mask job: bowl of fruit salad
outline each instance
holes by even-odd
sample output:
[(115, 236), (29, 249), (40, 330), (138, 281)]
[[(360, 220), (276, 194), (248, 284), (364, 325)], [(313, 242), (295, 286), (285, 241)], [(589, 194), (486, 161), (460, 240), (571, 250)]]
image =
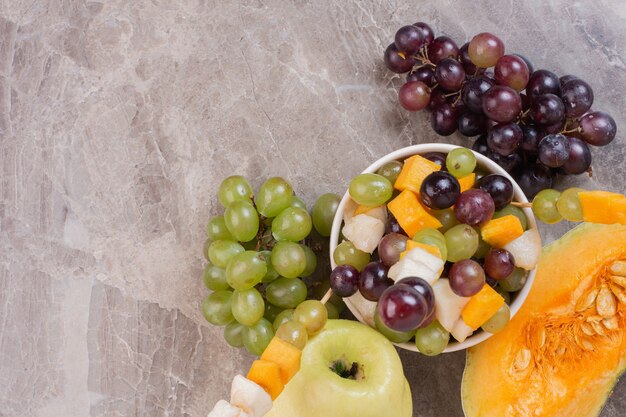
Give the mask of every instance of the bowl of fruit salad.
[(541, 248), (541, 240), (534, 215), (522, 190), (510, 175), (493, 161), (469, 149), (447, 144), (421, 144), (400, 149), (379, 159), (352, 180), (337, 209), (330, 238), (331, 286), (334, 293), (344, 298), (349, 309), (358, 320), (375, 328), (400, 347), (430, 355), (460, 350), (476, 345), (502, 329), (522, 306), (531, 288)]

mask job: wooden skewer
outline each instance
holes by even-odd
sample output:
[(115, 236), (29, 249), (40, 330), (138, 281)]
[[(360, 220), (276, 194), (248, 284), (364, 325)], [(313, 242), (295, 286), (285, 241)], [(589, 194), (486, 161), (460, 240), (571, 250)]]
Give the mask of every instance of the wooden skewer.
[(517, 207), (526, 208), (532, 208), (532, 203), (513, 202), (512, 202), (510, 204)]
[(326, 293), (321, 300), (322, 305), (323, 304), (326, 304), (328, 302), (332, 295), (332, 289), (329, 289)]

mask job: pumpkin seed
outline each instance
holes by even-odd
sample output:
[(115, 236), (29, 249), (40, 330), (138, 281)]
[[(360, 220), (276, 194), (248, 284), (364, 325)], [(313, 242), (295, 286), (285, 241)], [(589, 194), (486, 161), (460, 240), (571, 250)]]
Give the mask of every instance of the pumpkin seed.
[(610, 330), (614, 330), (618, 329), (619, 325), (618, 319), (617, 316), (612, 316), (614, 317), (604, 319), (602, 322), (604, 326), (605, 327)]
[(610, 278), (611, 281), (616, 284), (622, 287), (622, 288), (626, 288), (626, 277), (615, 275), (611, 275)]
[(576, 308), (576, 312), (582, 312), (590, 308), (593, 304), (594, 303), (599, 292), (599, 288), (594, 288), (593, 290), (588, 293), (585, 297), (581, 298), (577, 304)]
[(599, 322), (591, 322), (590, 324), (592, 328), (593, 328), (595, 332), (602, 336), (606, 336), (606, 330), (603, 325)]
[(531, 353), (529, 349), (524, 348), (519, 351), (516, 357), (514, 364), (514, 369), (519, 372), (525, 370), (529, 366), (531, 358)]
[(615, 295), (620, 302), (626, 304), (626, 293), (624, 289), (618, 286), (611, 283), (610, 282), (609, 286), (614, 295)]
[(596, 303), (596, 310), (602, 317), (607, 318), (611, 317), (615, 315), (617, 311), (617, 306), (615, 298), (611, 290), (604, 284), (600, 289), (600, 290), (597, 296)]
[(581, 325), (581, 329), (584, 334), (588, 336), (594, 336), (596, 333), (592, 326), (590, 324), (586, 323), (582, 323)]
[(592, 343), (587, 340), (583, 340), (582, 343), (582, 348), (587, 351), (593, 351), (594, 349), (594, 347)]
[(626, 261), (615, 261), (610, 268), (611, 272), (617, 275), (624, 277), (626, 277)]
[(541, 348), (545, 345), (546, 339), (546, 332), (545, 328), (541, 327), (538, 332), (538, 342), (539, 348)]

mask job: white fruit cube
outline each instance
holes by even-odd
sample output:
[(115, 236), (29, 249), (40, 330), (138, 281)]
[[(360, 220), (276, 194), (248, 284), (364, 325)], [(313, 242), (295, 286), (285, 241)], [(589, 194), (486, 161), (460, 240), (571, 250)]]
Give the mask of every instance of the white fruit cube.
[(384, 223), (386, 223), (387, 219), (387, 212), (386, 208), (383, 204), (382, 206), (374, 207), (369, 210), (363, 214), (377, 219)]
[(450, 332), (455, 339), (459, 342), (463, 342), (475, 331), (465, 323), (461, 317), (454, 325)]
[(346, 225), (354, 215), (355, 210), (357, 209), (358, 205), (355, 201), (350, 198), (348, 198), (343, 212), (343, 221)]
[(451, 333), (454, 326), (461, 316), (462, 310), (469, 301), (471, 297), (461, 297), (455, 294), (450, 287), (448, 279), (439, 279), (432, 285), (435, 297), (436, 317), (440, 324)]
[(344, 227), (342, 231), (345, 238), (352, 242), (355, 247), (360, 250), (371, 254), (377, 247), (380, 240), (384, 234), (385, 230), (385, 224), (378, 219), (364, 214), (359, 214), (359, 215), (352, 217)]
[(371, 327), (375, 327), (374, 316), (376, 311), (377, 303), (370, 301), (366, 299), (358, 292), (352, 296), (348, 298), (349, 301), (358, 312), (361, 316), (362, 320)]
[(503, 247), (512, 254), (514, 258), (517, 267), (527, 270), (531, 270), (535, 268), (539, 260), (541, 254), (542, 246), (541, 238), (539, 232), (535, 229), (529, 229), (520, 236)]
[(395, 281), (408, 277), (418, 277), (423, 279), (432, 285), (438, 278), (439, 274), (420, 262), (412, 259), (407, 254), (404, 258), (391, 267), (388, 272), (388, 277)]
[(247, 414), (241, 409), (237, 407), (232, 405), (228, 402), (224, 400), (219, 400), (216, 404), (212, 411), (208, 415), (207, 417), (247, 417)]
[(437, 274), (437, 278), (439, 277), (444, 266), (444, 261), (440, 258), (432, 254), (421, 248), (414, 248), (405, 255), (405, 257), (421, 263), (426, 266), (432, 271)]
[(246, 378), (241, 375), (237, 375), (233, 380), (231, 387), (231, 394), (230, 403), (246, 412), (251, 417), (263, 417), (272, 407), (273, 403), (269, 394), (260, 386), (254, 382)]

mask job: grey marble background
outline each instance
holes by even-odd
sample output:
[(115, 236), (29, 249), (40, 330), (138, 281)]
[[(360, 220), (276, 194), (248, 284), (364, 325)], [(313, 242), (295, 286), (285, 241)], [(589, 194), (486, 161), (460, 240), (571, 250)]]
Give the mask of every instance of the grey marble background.
[[(585, 77), (596, 90), (596, 108), (612, 112), (621, 128), (618, 141), (594, 152), (594, 180), (580, 178), (571, 182), (626, 192), (624, 158), (626, 67), (626, 4), (621, 0), (439, 1), (353, 0), (346, 1), (272, 0), (212, 1), (208, 0), (0, 0), (0, 416), (204, 416), (218, 398), (225, 397), (232, 376), (248, 368), (253, 357), (227, 347), (218, 329), (205, 324), (198, 307), (206, 292), (200, 282), (205, 221), (220, 210), (214, 194), (222, 178), (233, 173), (246, 174), (257, 187), (266, 176), (287, 176), (310, 205), (322, 192), (343, 192), (350, 178), (381, 155), (408, 144), (449, 141), (467, 143), (462, 137), (440, 138), (430, 130), (427, 114), (410, 114), (400, 109), (395, 94), (400, 81), (382, 67), (382, 52), (399, 26), (419, 20), (430, 22), (437, 32), (452, 36), (460, 44), (482, 30), (499, 34), (509, 50), (529, 56), (537, 66)], [(407, 352), (401, 355), (412, 386), (416, 416), (461, 416), (459, 386), (465, 356), (461, 353), (427, 359)], [(619, 383), (602, 416), (618, 417), (626, 413), (626, 383)], [(566, 231), (567, 224), (542, 229), (547, 242)]]

